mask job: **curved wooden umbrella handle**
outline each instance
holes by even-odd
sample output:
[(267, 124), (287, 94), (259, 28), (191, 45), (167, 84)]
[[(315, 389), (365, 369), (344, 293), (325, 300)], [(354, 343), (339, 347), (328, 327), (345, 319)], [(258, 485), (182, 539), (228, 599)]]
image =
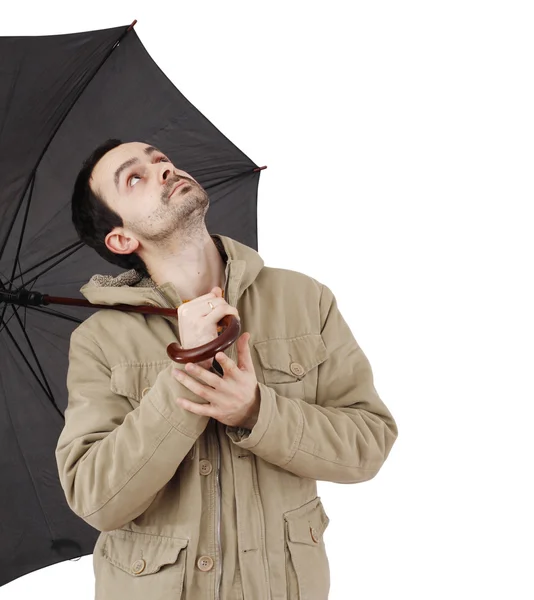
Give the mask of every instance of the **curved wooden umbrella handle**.
[(239, 336), (241, 327), (239, 319), (232, 315), (226, 315), (218, 324), (224, 328), (221, 334), (215, 339), (203, 345), (194, 348), (184, 349), (178, 343), (174, 342), (167, 346), (167, 354), (173, 361), (183, 364), (190, 362), (196, 363), (204, 361), (215, 356), (219, 351), (223, 351), (237, 340)]

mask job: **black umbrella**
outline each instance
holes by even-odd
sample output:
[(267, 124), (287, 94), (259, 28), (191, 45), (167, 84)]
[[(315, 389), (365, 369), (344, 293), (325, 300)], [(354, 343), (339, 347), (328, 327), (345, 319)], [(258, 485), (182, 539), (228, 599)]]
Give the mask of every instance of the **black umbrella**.
[(44, 566), (92, 553), (98, 533), (69, 509), (58, 480), (55, 449), (67, 403), (66, 376), (71, 331), (92, 312), (76, 306), (54, 307), (39, 305), (43, 297), (81, 297), (79, 289), (94, 273), (118, 274), (121, 269), (104, 261), (91, 249), (80, 242), (71, 221), (70, 196), (78, 170), (94, 148), (108, 138), (147, 142), (163, 150), (177, 166), (192, 174), (208, 191), (211, 205), (206, 218), (207, 228), (257, 249), (256, 205), (260, 168), (236, 147), (181, 94), (150, 57), (134, 31), (134, 25), (66, 35), (0, 38), (0, 477), (0, 586)]

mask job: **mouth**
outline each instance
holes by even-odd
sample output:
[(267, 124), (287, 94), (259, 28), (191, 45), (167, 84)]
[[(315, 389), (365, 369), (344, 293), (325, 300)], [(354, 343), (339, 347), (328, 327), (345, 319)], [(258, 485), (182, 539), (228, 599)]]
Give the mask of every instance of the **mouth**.
[(184, 179), (183, 178), (173, 189), (173, 190), (169, 196), (169, 198), (173, 196), (176, 191), (181, 187), (188, 184), (188, 181)]

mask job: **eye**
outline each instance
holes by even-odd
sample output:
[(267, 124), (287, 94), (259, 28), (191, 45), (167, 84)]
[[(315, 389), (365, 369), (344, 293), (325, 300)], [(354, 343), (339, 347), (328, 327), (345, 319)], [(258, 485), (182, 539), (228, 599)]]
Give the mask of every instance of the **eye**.
[(159, 161), (162, 162), (170, 162), (170, 160), (164, 156), (163, 156), (159, 158)]
[(134, 179), (139, 180), (142, 178), (137, 175), (133, 175), (129, 177), (128, 181), (128, 185), (129, 187), (133, 187), (137, 182), (138, 181), (133, 182)]

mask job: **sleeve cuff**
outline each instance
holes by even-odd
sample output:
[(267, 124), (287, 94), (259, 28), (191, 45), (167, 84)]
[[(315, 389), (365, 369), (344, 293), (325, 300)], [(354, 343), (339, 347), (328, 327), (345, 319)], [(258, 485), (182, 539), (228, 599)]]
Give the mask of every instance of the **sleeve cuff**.
[(156, 383), (147, 395), (143, 401), (150, 400), (153, 405), (164, 418), (175, 428), (186, 435), (196, 438), (203, 432), (209, 420), (209, 417), (198, 415), (184, 409), (176, 402), (176, 398), (181, 397), (197, 403), (206, 403), (203, 399), (176, 380), (172, 374), (172, 370), (177, 368), (183, 370), (185, 365), (172, 363), (159, 374)]
[(258, 383), (260, 391), (260, 408), (257, 421), (252, 430), (240, 427), (226, 427), (226, 432), (234, 444), (246, 449), (252, 449), (258, 444), (266, 433), (273, 416), (274, 405), (276, 401), (275, 392), (264, 384)]

